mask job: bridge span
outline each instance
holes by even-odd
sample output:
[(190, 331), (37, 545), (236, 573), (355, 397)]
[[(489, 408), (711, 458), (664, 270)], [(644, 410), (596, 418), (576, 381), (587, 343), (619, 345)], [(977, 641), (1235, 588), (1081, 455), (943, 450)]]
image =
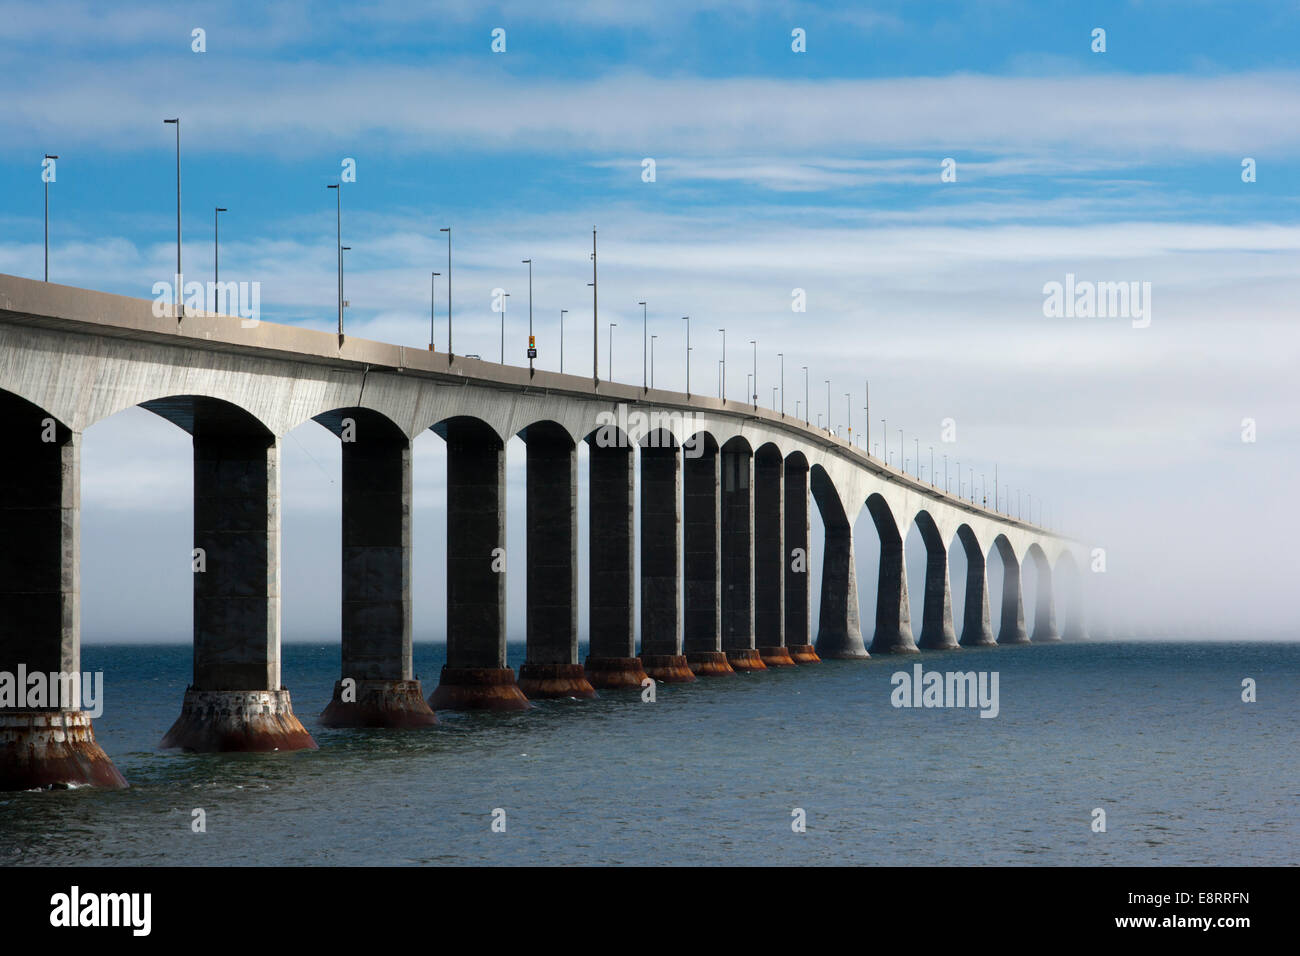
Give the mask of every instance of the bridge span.
[[(0, 674), (80, 673), (79, 537), (82, 433), (120, 410), (141, 405), (193, 437), (194, 541), (203, 569), (193, 575), (193, 680), (162, 746), (202, 751), (303, 749), (317, 746), (296, 716), (280, 676), (280, 456), (283, 436), (310, 419), (340, 436), (342, 455), (342, 674), (321, 719), (325, 725), (406, 727), (432, 724), (438, 709), (524, 709), (531, 698), (595, 696), (597, 689), (639, 687), (644, 678), (679, 681), (873, 654), (1058, 640), (1051, 577), (1062, 560), (1086, 568), (1081, 544), (931, 487), (804, 421), (750, 404), (520, 368), (301, 328), (200, 313), (155, 315), (153, 302), (0, 275), (0, 416), (7, 432), (0, 467)], [(412, 440), (430, 428), (447, 446), (446, 666), (427, 701), (412, 666)], [(65, 699), (27, 708), (0, 697), (0, 790), (67, 784), (126, 785), (94, 738), (89, 717)], [(517, 677), (506, 665), (505, 448), (517, 434), (527, 446), (527, 657)], [(878, 593), (869, 649), (859, 619), (852, 527), (865, 507), (880, 538)], [(577, 468), (579, 442), (589, 445), (589, 655), (579, 661)], [(918, 638), (911, 625), (903, 544), (914, 521), (927, 547), (924, 611)], [(825, 530), (818, 634), (810, 635), (809, 503), (815, 501)], [(963, 621), (953, 621), (947, 557), (959, 545), (968, 563)], [(1034, 633), (1026, 634), (1020, 566), (1033, 560), (1038, 580)], [(1006, 568), (994, 632), (985, 564), (995, 546)], [(1080, 612), (1063, 626), (1066, 639), (1086, 636)], [(635, 535), (638, 475), (641, 535)], [(638, 588), (641, 641), (635, 644)]]

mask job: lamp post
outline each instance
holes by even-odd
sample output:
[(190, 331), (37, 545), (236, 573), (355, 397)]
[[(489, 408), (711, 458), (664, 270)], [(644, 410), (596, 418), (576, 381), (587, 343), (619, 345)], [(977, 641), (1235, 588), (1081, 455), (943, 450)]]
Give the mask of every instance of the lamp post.
[(528, 265), (529, 279), (529, 365), (530, 378), (534, 373), (534, 360), (531, 353), (534, 351), (533, 324), (532, 266), (532, 260), (529, 258), (520, 261)]
[(827, 387), (827, 424), (826, 426), (829, 433), (830, 430), (831, 422), (830, 418), (831, 404), (831, 395), (830, 380), (824, 380)]
[[(342, 257), (342, 252), (351, 251), (351, 247), (340, 247), (340, 289), (341, 293), (344, 291)], [(343, 304), (344, 308), (348, 307), (347, 299), (343, 299)]]
[(689, 399), (690, 396), (690, 354), (691, 350), (689, 333), (690, 331), (690, 316), (683, 316), (682, 318), (686, 323), (686, 351), (685, 355), (686, 363), (686, 394)]
[(432, 270), (431, 275), (431, 320), (429, 349), (431, 352), (435, 351), (435, 318), (436, 310), (435, 306), (436, 302), (436, 279), (441, 273)]
[(44, 154), (43, 171), (42, 177), (44, 185), (44, 281), (49, 282), (49, 206), (48, 197), (49, 193), (50, 171), (53, 167), (49, 161), (57, 161), (59, 156), (51, 154)]
[(869, 428), (870, 422), (869, 399), (869, 381), (866, 381), (864, 412), (865, 418), (864, 450), (869, 450), (870, 446), (870, 433)]
[(654, 388), (654, 371), (655, 367), (654, 363), (655, 353), (655, 340), (657, 339), (657, 335), (651, 334), (650, 339), (650, 388)]
[(726, 346), (726, 329), (718, 329), (722, 334), (722, 355), (720, 369), (719, 396), (722, 402), (725, 403), (725, 387), (726, 377), (725, 368)]
[(848, 440), (851, 446), (852, 442), (851, 409), (850, 405), (851, 401), (851, 393), (845, 393), (846, 403), (846, 423)]
[(183, 317), (183, 278), (181, 258), (182, 241), (181, 236), (181, 182), (180, 159), (180, 118), (164, 119), (164, 124), (173, 124), (176, 128), (176, 162), (177, 204), (177, 265), (176, 274), (177, 314), (178, 320)]
[(341, 191), (340, 184), (329, 184), (326, 188), (336, 190), (336, 238), (338, 285), (337, 293), (338, 327), (338, 333), (342, 336), (343, 328), (343, 312), (342, 297), (343, 293), (342, 270), (341, 223)]
[[(214, 286), (219, 285), (219, 214), (228, 211), (225, 207), (214, 207)], [(213, 311), (216, 311), (218, 291), (214, 288), (213, 297)]]
[(809, 393), (809, 375), (808, 366), (803, 366), (802, 369), (805, 373), (805, 396), (804, 403), (805, 425), (810, 425), (809, 419), (811, 414), (810, 410)]
[(648, 328), (647, 309), (647, 303), (641, 300), (638, 304), (643, 305), (643, 393), (648, 387), (646, 363), (647, 365), (647, 332)]
[(560, 309), (560, 365), (559, 370), (562, 375), (563, 372), (564, 348), (564, 316), (568, 310), (566, 309)]
[(753, 347), (752, 382), (752, 398), (754, 410), (757, 410), (758, 405), (756, 363), (756, 340), (750, 340), (750, 343)]
[(448, 303), (448, 356), (450, 361), (454, 353), (452, 339), (452, 291), (451, 287), (452, 267), (452, 244), (451, 227), (443, 227), (438, 231), (447, 233), (448, 243), (447, 285)]
[(784, 360), (783, 353), (778, 353), (778, 357), (780, 361), (780, 413), (784, 418)]
[(596, 229), (593, 225), (593, 249), (591, 255), (593, 274), (593, 280), (589, 285), (593, 290), (593, 386), (599, 386), (598, 363), (598, 314), (597, 259), (597, 244)]

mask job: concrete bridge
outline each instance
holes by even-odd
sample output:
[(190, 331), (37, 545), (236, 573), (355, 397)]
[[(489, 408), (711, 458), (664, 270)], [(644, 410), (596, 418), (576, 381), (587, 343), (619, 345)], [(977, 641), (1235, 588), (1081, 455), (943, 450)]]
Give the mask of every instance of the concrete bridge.
[[(123, 409), (142, 405), (193, 436), (194, 548), (202, 551), (204, 571), (193, 575), (193, 680), (162, 746), (204, 751), (302, 749), (317, 746), (294, 714), (280, 671), (280, 451), (283, 436), (310, 419), (333, 431), (342, 441), (342, 674), (321, 721), (330, 726), (418, 726), (434, 723), (436, 709), (524, 709), (530, 698), (592, 696), (601, 688), (639, 687), (644, 678), (679, 681), (843, 658), (965, 646), (1058, 641), (1050, 577), (1061, 561), (1085, 567), (1081, 545), (935, 489), (788, 415), (747, 404), (507, 366), (298, 328), (210, 314), (155, 315), (151, 302), (0, 275), (0, 418), (6, 429), (0, 469), (0, 673), (80, 672), (79, 545), (80, 448), (83, 431)], [(427, 428), (447, 445), (447, 663), (427, 702), (411, 666), (412, 439)], [(90, 720), (65, 696), (34, 708), (0, 698), (0, 790), (74, 783), (126, 785), (94, 738)], [(518, 677), (506, 666), (505, 583), (505, 447), (515, 434), (525, 441), (527, 462), (527, 652)], [(577, 444), (590, 445), (590, 647), (585, 662), (578, 659)], [(868, 650), (859, 619), (852, 526), (866, 507), (882, 542), (875, 618)], [(927, 547), (924, 613), (918, 638), (910, 620), (903, 544), (914, 521)], [(806, 569), (811, 498), (826, 528), (818, 634), (810, 635), (810, 576)], [(964, 621), (953, 622), (948, 569), (948, 547), (962, 547), (968, 564)], [(1034, 634), (1026, 634), (1019, 570), (1024, 561), (1036, 562), (1038, 587)], [(995, 546), (1006, 568), (994, 632), (984, 563)], [(635, 484), (640, 473), (640, 576), (635, 576)], [(1079, 619), (1065, 622), (1065, 637), (1084, 637)], [(636, 647), (634, 617), (640, 587), (641, 647)]]

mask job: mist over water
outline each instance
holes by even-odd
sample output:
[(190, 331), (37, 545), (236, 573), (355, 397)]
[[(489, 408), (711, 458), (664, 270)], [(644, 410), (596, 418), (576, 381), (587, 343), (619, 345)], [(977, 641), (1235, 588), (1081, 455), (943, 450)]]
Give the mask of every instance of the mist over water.
[[(1300, 644), (1196, 641), (1003, 647), (823, 664), (658, 688), (653, 705), (634, 692), (603, 692), (597, 701), (547, 701), (528, 712), (500, 715), (440, 714), (440, 725), (425, 731), (328, 730), (316, 723), (340, 671), (338, 644), (285, 644), (283, 673), (299, 717), (320, 745), (320, 751), (265, 755), (187, 755), (155, 749), (178, 713), (192, 663), (188, 645), (85, 646), (82, 667), (105, 673), (106, 705), (94, 733), (131, 785), (129, 790), (0, 794), (0, 864), (18, 864), (678, 864), (1291, 864), (1300, 849), (1300, 780), (1293, 706), (1300, 697)], [(996, 719), (981, 719), (976, 709), (897, 709), (890, 705), (891, 675), (920, 662), (927, 670), (998, 671), (1001, 703)], [(440, 643), (418, 643), (414, 661), (431, 693), (446, 651)], [(1241, 680), (1257, 681), (1258, 703), (1241, 702)], [(807, 833), (791, 832), (791, 811), (806, 810)], [(205, 809), (207, 833), (190, 832), (193, 809)], [(1091, 832), (1092, 810), (1107, 813), (1107, 833)], [(492, 833), (493, 809), (506, 810), (507, 832)], [(525, 648), (513, 642), (509, 662), (517, 669)]]

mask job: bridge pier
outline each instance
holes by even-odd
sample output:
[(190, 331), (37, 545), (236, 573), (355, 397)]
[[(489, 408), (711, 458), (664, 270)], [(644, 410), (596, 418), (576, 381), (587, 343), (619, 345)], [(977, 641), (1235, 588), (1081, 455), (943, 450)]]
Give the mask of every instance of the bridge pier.
[(733, 671), (763, 670), (767, 668), (755, 646), (754, 627), (754, 542), (753, 455), (743, 440), (733, 440), (721, 449), (721, 472), (720, 477), (722, 646)]
[(869, 651), (873, 654), (918, 653), (911, 627), (905, 560), (904, 543), (897, 524), (887, 506), (878, 496), (867, 501), (880, 541), (880, 552), (875, 631)]
[(319, 421), (341, 439), (342, 469), (342, 552), (341, 677), (319, 721), (327, 727), (422, 727), (437, 723), (413, 671), (411, 619), (411, 548), (412, 472), (410, 440), (391, 421), (367, 409), (351, 408), (320, 417)]
[(781, 554), (784, 601), (784, 638), (788, 652), (795, 663), (802, 664), (820, 662), (810, 636), (809, 511), (809, 468), (802, 455), (793, 455), (784, 462), (783, 546)]
[(690, 455), (684, 456), (684, 650), (690, 667), (697, 676), (717, 676), (735, 673), (722, 649), (721, 542), (721, 455), (712, 437), (702, 434), (695, 436)]
[(636, 653), (634, 616), (635, 600), (635, 476), (633, 448), (621, 431), (617, 442), (609, 439), (607, 432), (599, 432), (589, 440), (589, 582), (590, 647), (586, 665), (587, 679), (598, 689), (639, 688), (647, 676)]
[(455, 417), (439, 426), (447, 446), (447, 662), (428, 704), (435, 710), (521, 710), (532, 706), (516, 683), (514, 671), (506, 665), (505, 576), (505, 443), (485, 423), (466, 417)]
[(786, 645), (784, 599), (784, 460), (773, 445), (765, 445), (754, 454), (754, 562), (754, 642), (764, 665), (768, 667), (791, 667), (796, 665)]
[(79, 532), (80, 528), (80, 437), (30, 403), (0, 391), (0, 419), (6, 423), (6, 457), (0, 465), (0, 639), (0, 673), (8, 688), (0, 687), (0, 791), (77, 786), (127, 787), (125, 780), (95, 740), (89, 716), (80, 709), (85, 697), (66, 693), (57, 680), (44, 701), (31, 701), (27, 674), (80, 674)]
[(1001, 607), (1001, 619), (997, 639), (998, 645), (1012, 645), (1029, 643), (1024, 620), (1020, 566), (1019, 560), (1005, 538), (1000, 537), (995, 541), (1003, 562), (1003, 583)]
[(681, 529), (681, 453), (666, 432), (656, 432), (654, 442), (643, 442), (641, 446), (641, 488), (640, 505), (641, 527), (641, 660), (647, 676), (661, 682), (689, 682), (697, 680), (683, 653), (680, 634), (681, 608), (679, 533)]
[(1036, 564), (1038, 577), (1036, 588), (1036, 608), (1034, 629), (1030, 639), (1032, 643), (1058, 643), (1062, 640), (1056, 625), (1051, 567), (1045, 557), (1039, 556)]
[(573, 438), (560, 426), (549, 422), (530, 426), (523, 435), (527, 451), (526, 481), (527, 589), (526, 661), (520, 670), (518, 685), (529, 699), (562, 698), (592, 698), (597, 695), (578, 660), (577, 577), (577, 456)]
[(816, 654), (822, 659), (865, 659), (869, 657), (861, 632), (852, 528), (834, 490), (823, 472), (819, 471), (813, 474), (811, 486), (825, 529), (818, 633), (816, 641)]
[(963, 626), (960, 641), (961, 646), (968, 647), (996, 645), (991, 626), (987, 579), (986, 558), (973, 532), (963, 524), (958, 533), (964, 550), (967, 564)]
[(280, 629), (280, 445), (275, 436), (241, 410), (210, 398), (183, 398), (145, 405), (151, 410), (182, 426), (193, 435), (194, 547), (199, 550), (194, 578), (194, 646), (193, 683), (186, 690), (181, 715), (167, 732), (159, 746), (199, 752), (242, 751), (260, 752), (313, 749), (317, 746), (293, 712), (289, 691), (281, 686)]
[(926, 549), (927, 558), (924, 597), (922, 631), (917, 647), (927, 650), (952, 650), (958, 647), (952, 614), (951, 595), (947, 546), (934, 523), (927, 514), (922, 514), (917, 521)]

